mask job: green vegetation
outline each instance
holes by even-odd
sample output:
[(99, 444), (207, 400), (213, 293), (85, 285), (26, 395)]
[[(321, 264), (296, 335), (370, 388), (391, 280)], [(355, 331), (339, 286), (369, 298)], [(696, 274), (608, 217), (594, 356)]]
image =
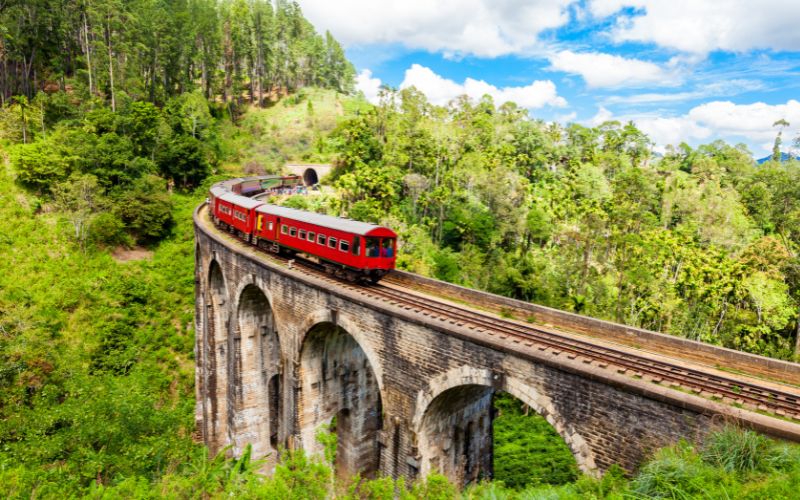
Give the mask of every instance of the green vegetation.
[[(101, 99), (114, 111), (125, 101), (147, 101), (162, 105), (173, 97), (198, 89), (206, 99), (224, 102), (232, 115), (244, 102), (265, 104), (277, 97), (307, 86), (316, 86), (346, 92), (352, 88), (354, 71), (338, 42), (328, 33), (320, 36), (305, 18), (296, 2), (284, 0), (199, 0), (131, 1), (109, 0), (9, 0), (2, 3), (0, 21), (0, 105), (13, 101), (23, 110), (38, 91), (68, 91), (82, 100)], [(25, 125), (20, 130), (23, 141), (27, 130), (40, 125), (22, 110), (21, 120)], [(62, 107), (70, 107), (67, 100)]]
[(150, 260), (115, 262), (108, 253), (90, 245), (82, 247), (73, 241), (73, 224), (62, 214), (38, 207), (12, 183), (4, 167), (0, 180), (0, 244), (4, 258), (0, 262), (0, 485), (8, 494), (25, 496), (36, 491), (36, 496), (77, 495), (93, 484), (106, 484), (127, 477), (150, 481), (198, 453), (190, 438), (193, 428), (193, 254), (191, 212), (199, 197), (172, 195), (177, 223), (171, 237), (157, 246)]
[[(411, 485), (385, 478), (337, 482), (330, 468), (337, 442), (327, 435), (326, 460), (286, 450), (271, 479), (258, 475), (258, 461), (209, 456), (194, 441), (193, 341), (194, 288), (191, 213), (212, 181), (228, 175), (277, 173), (287, 161), (332, 162), (338, 167), (319, 196), (288, 198), (286, 205), (388, 224), (401, 234), (400, 268), (525, 300), (784, 359), (797, 358), (800, 347), (800, 164), (773, 161), (757, 167), (745, 148), (717, 142), (694, 149), (683, 144), (655, 157), (648, 138), (632, 124), (609, 122), (593, 127), (541, 123), (513, 104), (459, 99), (444, 107), (433, 106), (417, 90), (385, 91), (378, 107), (351, 95), (354, 72), (333, 36), (317, 34), (294, 2), (258, 0), (121, 1), (117, 0), (13, 0), (0, 2), (0, 385), (0, 494), (8, 497), (183, 498), (456, 498), (456, 489), (438, 474)], [(630, 480), (614, 467), (603, 479), (580, 478), (569, 450), (546, 422), (507, 396), (496, 399), (495, 468), (498, 482), (475, 485), (460, 495), (465, 498), (629, 498), (633, 497), (792, 498), (800, 485), (800, 451), (757, 435), (730, 429), (712, 435), (701, 449), (684, 444), (660, 451)], [(119, 253), (136, 245), (145, 258), (130, 260)]]
[(460, 98), (444, 108), (429, 104), (424, 95), (412, 88), (384, 93), (382, 103), (371, 111), (343, 121), (332, 134), (340, 165), (333, 183), (340, 197), (340, 210), (352, 217), (384, 222), (400, 233), (399, 267), (448, 281), (562, 309), (783, 359), (796, 357), (800, 348), (798, 313), (800, 297), (800, 162), (756, 164), (747, 149), (719, 141), (693, 149), (684, 144), (654, 158), (649, 139), (631, 123), (608, 122), (594, 128), (540, 122), (510, 102), (497, 107), (487, 95), (479, 103)]
[(510, 489), (518, 489), (532, 485), (545, 484), (559, 485), (574, 482), (579, 474), (575, 460), (569, 448), (551, 425), (542, 417), (515, 398), (505, 393), (498, 393), (495, 397), (494, 405), (497, 415), (493, 423), (494, 437), (494, 479), (500, 481)]

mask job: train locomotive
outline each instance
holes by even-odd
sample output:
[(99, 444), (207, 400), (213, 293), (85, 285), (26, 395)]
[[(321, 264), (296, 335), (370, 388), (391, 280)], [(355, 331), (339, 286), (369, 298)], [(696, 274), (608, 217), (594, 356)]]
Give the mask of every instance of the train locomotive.
[(376, 283), (395, 267), (397, 236), (395, 232), (384, 226), (269, 204), (254, 198), (269, 191), (276, 185), (276, 177), (255, 177), (230, 180), (213, 185), (210, 190), (208, 201), (213, 222), (249, 243), (272, 252), (301, 257), (321, 265), (327, 273), (352, 282)]

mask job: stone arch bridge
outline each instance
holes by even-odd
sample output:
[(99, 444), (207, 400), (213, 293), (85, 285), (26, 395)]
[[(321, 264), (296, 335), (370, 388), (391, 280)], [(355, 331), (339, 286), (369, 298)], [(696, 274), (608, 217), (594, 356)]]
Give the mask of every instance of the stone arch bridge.
[[(737, 420), (775, 435), (798, 440), (800, 433), (798, 424), (750, 412), (612, 370), (498, 336), (490, 336), (455, 323), (376, 300), (356, 290), (340, 288), (269, 257), (213, 228), (202, 205), (195, 213), (196, 253), (196, 423), (212, 453), (230, 444), (233, 456), (252, 443), (254, 456), (274, 462), (282, 447), (303, 448), (312, 453), (322, 451), (314, 436), (321, 425), (335, 421), (338, 438), (337, 473), (381, 474), (414, 478), (435, 469), (461, 484), (492, 474), (492, 396), (495, 391), (507, 391), (545, 417), (569, 446), (583, 472), (599, 473), (615, 462), (632, 471), (655, 448), (684, 439), (698, 440), (722, 420)], [(800, 378), (798, 366), (661, 336), (666, 349), (696, 351), (724, 362), (749, 364), (765, 372)], [(547, 323), (569, 315), (576, 329), (655, 338), (659, 335), (542, 308), (532, 311)], [(405, 274), (404, 278), (460, 294), (467, 301), (523, 307), (536, 307)]]

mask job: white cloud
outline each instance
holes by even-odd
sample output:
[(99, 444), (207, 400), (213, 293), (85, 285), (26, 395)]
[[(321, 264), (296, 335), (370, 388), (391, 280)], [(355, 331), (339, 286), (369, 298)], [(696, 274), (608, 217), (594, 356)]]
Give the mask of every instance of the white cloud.
[(614, 119), (614, 115), (609, 110), (602, 106), (600, 106), (596, 115), (589, 120), (589, 125), (593, 126), (597, 126), (607, 121)]
[(373, 78), (371, 70), (367, 69), (363, 69), (356, 77), (356, 89), (364, 93), (364, 95), (369, 102), (376, 104), (379, 100), (378, 95), (382, 81), (378, 78)]
[(596, 18), (603, 18), (619, 12), (623, 7), (631, 7), (640, 10), (633, 15), (621, 14), (610, 34), (613, 40), (620, 42), (628, 41), (649, 42), (687, 52), (703, 54), (716, 50), (745, 51), (753, 49), (800, 50), (800, 31), (797, 26), (800, 18), (800, 3), (796, 0), (717, 0), (713, 1), (683, 0), (592, 0), (588, 8)]
[(727, 101), (713, 101), (695, 107), (682, 116), (670, 117), (663, 117), (648, 115), (615, 115), (601, 106), (595, 116), (587, 122), (593, 127), (605, 121), (614, 119), (623, 122), (634, 121), (639, 128), (650, 136), (658, 144), (656, 149), (662, 151), (667, 144), (677, 145), (682, 142), (689, 143), (719, 138), (732, 143), (743, 142), (756, 149), (755, 154), (759, 156), (764, 152), (770, 151), (778, 129), (772, 124), (779, 119), (786, 119), (792, 126), (783, 133), (786, 143), (797, 135), (797, 130), (800, 125), (800, 102), (793, 99), (784, 104), (772, 105), (760, 102), (749, 104), (737, 104)]
[(744, 137), (753, 142), (769, 142), (775, 137), (777, 130), (772, 124), (780, 119), (784, 119), (793, 125), (795, 130), (800, 123), (800, 104), (797, 100), (791, 99), (786, 104), (772, 105), (761, 102), (750, 104), (736, 104), (729, 101), (716, 101), (703, 104), (692, 109), (688, 112), (688, 117), (696, 122), (712, 128), (720, 135)]
[(401, 44), (407, 47), (454, 55), (470, 55), (489, 57), (526, 52), (537, 45), (537, 37), (542, 31), (563, 26), (569, 21), (568, 7), (575, 0), (409, 0), (388, 2), (371, 0), (299, 0), (301, 8), (308, 19), (320, 30), (328, 29), (346, 46), (376, 44)]
[(636, 125), (650, 137), (656, 144), (656, 150), (663, 153), (666, 145), (678, 145), (682, 142), (691, 142), (695, 140), (707, 140), (712, 134), (712, 130), (697, 123), (690, 118), (686, 117), (642, 117), (635, 120)]
[(573, 122), (576, 120), (577, 116), (577, 112), (574, 112), (574, 111), (567, 114), (559, 115), (555, 116), (555, 121), (564, 124), (568, 123)]
[(695, 90), (670, 93), (647, 93), (622, 96), (611, 96), (603, 100), (603, 104), (647, 104), (681, 102), (706, 98), (729, 96), (737, 95), (744, 92), (748, 92), (763, 89), (765, 85), (761, 82), (752, 80), (728, 80), (698, 86)]
[(555, 84), (549, 80), (532, 82), (530, 85), (518, 87), (505, 87), (499, 88), (484, 81), (468, 78), (461, 84), (441, 76), (426, 67), (414, 63), (406, 72), (400, 88), (415, 87), (426, 95), (431, 103), (438, 105), (445, 105), (451, 100), (462, 95), (466, 95), (474, 99), (479, 99), (486, 94), (490, 95), (494, 100), (496, 105), (511, 101), (522, 107), (530, 109), (540, 108), (547, 105), (555, 107), (563, 107), (567, 104), (566, 100), (558, 95)]
[(624, 58), (619, 56), (601, 53), (578, 53), (568, 50), (564, 50), (549, 57), (551, 65), (550, 69), (581, 75), (589, 87), (636, 87), (644, 85), (659, 86), (673, 85), (679, 82), (677, 76), (674, 72), (667, 72), (655, 63), (640, 60)]

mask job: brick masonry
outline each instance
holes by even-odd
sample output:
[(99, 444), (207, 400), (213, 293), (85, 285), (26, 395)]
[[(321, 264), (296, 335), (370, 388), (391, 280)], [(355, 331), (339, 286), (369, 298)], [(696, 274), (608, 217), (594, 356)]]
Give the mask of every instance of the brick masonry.
[(336, 418), (340, 454), (336, 464), (339, 473), (381, 474), (412, 479), (436, 468), (462, 485), (474, 479), (491, 476), (491, 396), (494, 391), (507, 391), (546, 418), (566, 441), (583, 472), (598, 473), (615, 463), (633, 471), (654, 449), (685, 439), (697, 441), (725, 419), (754, 419), (769, 431), (771, 419), (634, 379), (500, 339), (370, 299), (305, 275), (215, 231), (200, 212), (196, 214), (196, 297), (197, 425), (212, 453), (228, 445), (236, 456), (250, 443), (256, 457), (266, 456), (270, 469), (281, 446), (303, 448), (312, 453), (323, 452), (315, 437), (318, 428)]

